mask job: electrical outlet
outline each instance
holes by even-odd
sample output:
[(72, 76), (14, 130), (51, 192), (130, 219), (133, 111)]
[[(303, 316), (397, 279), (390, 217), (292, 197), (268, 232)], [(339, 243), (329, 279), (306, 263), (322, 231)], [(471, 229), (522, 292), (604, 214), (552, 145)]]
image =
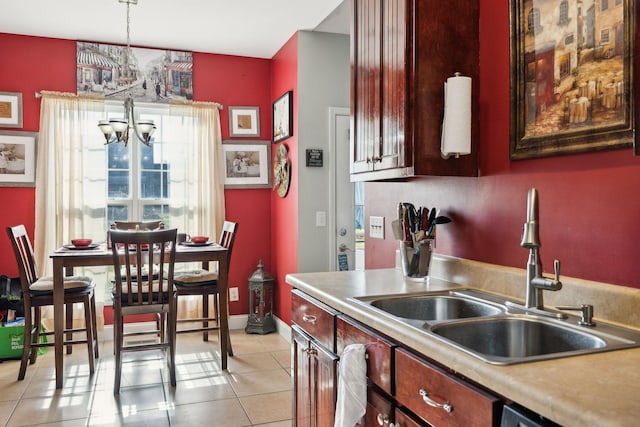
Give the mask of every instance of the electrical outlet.
[(370, 216), (370, 228), (369, 232), (370, 238), (384, 239), (384, 217), (378, 216)]
[(230, 302), (232, 302), (239, 301), (239, 297), (238, 288), (236, 287), (231, 287), (233, 288), (229, 288), (229, 298)]

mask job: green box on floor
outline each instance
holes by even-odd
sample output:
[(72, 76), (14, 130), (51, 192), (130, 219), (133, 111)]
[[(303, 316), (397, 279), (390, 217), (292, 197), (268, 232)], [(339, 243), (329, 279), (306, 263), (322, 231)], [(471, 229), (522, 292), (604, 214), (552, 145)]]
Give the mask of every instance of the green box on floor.
[[(0, 359), (20, 359), (22, 355), (24, 339), (24, 326), (17, 325), (15, 326), (0, 326)], [(46, 347), (38, 349), (38, 354), (41, 355), (46, 353), (47, 349)], [(47, 342), (45, 335), (40, 337), (40, 342)]]

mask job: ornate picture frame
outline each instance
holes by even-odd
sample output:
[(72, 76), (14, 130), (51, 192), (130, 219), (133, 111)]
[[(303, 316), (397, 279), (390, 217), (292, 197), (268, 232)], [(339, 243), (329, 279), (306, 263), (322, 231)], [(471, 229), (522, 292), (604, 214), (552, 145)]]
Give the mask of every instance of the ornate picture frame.
[(630, 147), (634, 141), (634, 128), (636, 123), (634, 74), (639, 62), (635, 54), (637, 41), (638, 9), (633, 0), (612, 0), (579, 5), (572, 1), (530, 0), (515, 0), (510, 3), (511, 27), (511, 86), (510, 159), (515, 160)]
[(278, 143), (292, 136), (293, 134), (293, 98), (292, 100), (293, 91), (288, 91), (276, 100), (273, 104), (273, 130), (272, 134), (273, 138), (273, 143)]
[(240, 188), (271, 188), (271, 150), (270, 141), (240, 141), (224, 140), (222, 144), (225, 175), (224, 183), (225, 189)]

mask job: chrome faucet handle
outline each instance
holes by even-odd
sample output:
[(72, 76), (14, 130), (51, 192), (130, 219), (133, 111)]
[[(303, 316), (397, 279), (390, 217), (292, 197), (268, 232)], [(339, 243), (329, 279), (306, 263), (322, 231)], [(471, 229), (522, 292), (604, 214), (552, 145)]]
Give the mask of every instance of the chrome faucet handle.
[(591, 327), (597, 325), (593, 320), (593, 305), (583, 304), (579, 306), (559, 306), (555, 307), (559, 310), (568, 311), (579, 311), (581, 314), (581, 318), (578, 322), (579, 325), (584, 326), (589, 326)]
[(560, 280), (560, 261), (557, 259), (555, 259), (554, 262), (554, 275), (555, 281), (559, 282)]

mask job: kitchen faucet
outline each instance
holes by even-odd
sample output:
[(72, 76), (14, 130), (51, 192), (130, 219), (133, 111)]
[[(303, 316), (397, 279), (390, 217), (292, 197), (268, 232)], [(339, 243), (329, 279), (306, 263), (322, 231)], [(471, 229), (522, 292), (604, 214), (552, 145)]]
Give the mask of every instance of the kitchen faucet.
[(544, 310), (543, 295), (543, 290), (559, 291), (562, 287), (562, 284), (559, 279), (560, 261), (556, 259), (554, 262), (554, 278), (547, 278), (542, 275), (542, 266), (539, 254), (539, 249), (541, 245), (538, 230), (538, 208), (537, 191), (535, 188), (531, 188), (528, 193), (527, 206), (527, 219), (525, 223), (521, 243), (522, 247), (529, 249), (529, 256), (527, 264), (526, 293), (525, 308), (530, 309)]

